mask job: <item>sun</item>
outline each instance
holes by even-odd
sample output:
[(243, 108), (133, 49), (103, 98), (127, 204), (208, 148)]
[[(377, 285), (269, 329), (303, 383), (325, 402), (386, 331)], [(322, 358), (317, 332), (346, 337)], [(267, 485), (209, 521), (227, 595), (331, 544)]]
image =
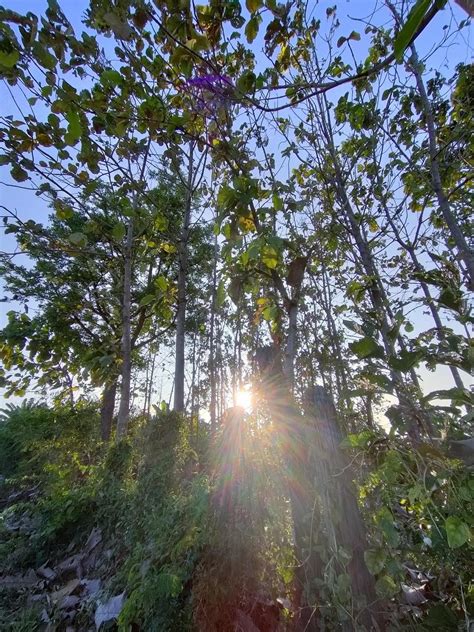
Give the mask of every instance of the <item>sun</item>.
[(250, 412), (252, 408), (252, 393), (248, 387), (245, 387), (237, 391), (235, 398), (235, 405), (243, 408), (246, 412)]

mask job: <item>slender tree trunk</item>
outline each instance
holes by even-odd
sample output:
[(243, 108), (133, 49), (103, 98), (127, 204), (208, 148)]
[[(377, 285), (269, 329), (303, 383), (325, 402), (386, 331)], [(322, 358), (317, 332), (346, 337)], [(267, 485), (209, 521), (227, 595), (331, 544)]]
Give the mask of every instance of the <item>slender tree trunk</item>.
[(148, 393), (150, 381), (149, 372), (150, 374), (151, 354), (151, 349), (150, 347), (146, 363), (145, 375), (144, 396), (142, 411), (142, 415), (145, 416), (146, 412), (148, 397)]
[(450, 206), (446, 193), (443, 188), (439, 165), (439, 149), (436, 136), (436, 129), (434, 115), (420, 70), (420, 64), (415, 45), (411, 45), (412, 56), (410, 63), (416, 82), (425, 117), (429, 142), (430, 168), (433, 189), (437, 199), (439, 207), (460, 256), (464, 262), (467, 270), (467, 284), (470, 289), (474, 291), (474, 253), (469, 246), (465, 237)]
[[(122, 306), (122, 339), (121, 341), (122, 363), (120, 393), (120, 403), (117, 421), (117, 429), (116, 438), (118, 442), (126, 436), (130, 412), (131, 378), (131, 372), (132, 366), (131, 362), (132, 344), (131, 321), (131, 295), (132, 273), (133, 242), (134, 232), (134, 216), (137, 210), (139, 201), (139, 190), (137, 189), (134, 194), (132, 209), (132, 216), (130, 217), (127, 229), (124, 253), (123, 283)], [(150, 138), (144, 155), (139, 177), (139, 183), (142, 182), (145, 172), (148, 159), (151, 140)]]
[(297, 329), (298, 305), (296, 301), (291, 301), (287, 308), (288, 318), (288, 330), (285, 353), (284, 355), (283, 370), (284, 374), (289, 383), (291, 392), (293, 392), (295, 380), (294, 369), (295, 360), (297, 349)]
[(346, 373), (347, 368), (343, 360), (342, 350), (335, 321), (333, 315), (333, 308), (331, 296), (330, 283), (326, 266), (323, 261), (322, 266), (322, 278), (323, 282), (322, 301), (322, 306), (326, 313), (329, 333), (334, 354), (334, 370), (336, 377), (336, 383), (338, 384), (339, 400), (344, 402), (348, 412), (353, 412), (353, 406), (352, 399), (348, 397), (349, 389)]
[[(347, 219), (349, 231), (353, 238), (359, 252), (365, 275), (370, 279), (369, 292), (378, 321), (382, 340), (387, 356), (396, 355), (395, 345), (390, 336), (391, 325), (388, 321), (389, 303), (378, 271), (375, 265), (367, 242), (347, 194), (341, 168), (332, 137), (327, 112), (328, 106), (324, 96), (318, 99), (321, 122), (328, 149), (332, 160), (335, 174), (335, 179), (334, 183), (337, 196)], [(408, 433), (414, 441), (420, 441), (420, 431), (428, 430), (427, 425), (420, 412), (415, 406), (407, 392), (402, 375), (399, 371), (391, 369), (391, 374), (394, 387), (398, 397), (405, 421)]]
[(132, 269), (133, 225), (133, 218), (130, 218), (127, 230), (126, 241), (124, 256), (124, 273), (123, 288), (122, 311), (122, 342), (121, 346), (122, 356), (122, 364), (120, 396), (120, 404), (117, 421), (117, 442), (126, 436), (130, 411), (131, 366), (131, 291)]
[[(437, 333), (440, 340), (444, 340), (446, 337), (442, 322), (439, 313), (427, 284), (422, 278), (423, 268), (419, 261), (413, 244), (403, 239), (395, 223), (392, 218), (386, 205), (383, 205), (385, 214), (394, 234), (395, 238), (402, 248), (408, 253), (413, 264), (414, 270), (420, 275), (419, 282), (436, 327)], [(464, 384), (457, 367), (449, 366), (454, 381), (457, 388), (464, 389)]]
[(193, 336), (192, 364), (191, 382), (190, 393), (190, 407), (191, 427), (192, 427), (194, 416), (195, 401), (196, 377), (196, 342), (198, 334), (195, 332)]
[(209, 368), (210, 390), (210, 416), (211, 432), (214, 432), (216, 428), (216, 399), (217, 395), (216, 386), (216, 374), (215, 339), (215, 326), (216, 306), (217, 284), (217, 266), (218, 248), (217, 235), (214, 242), (214, 256), (212, 276), (211, 312), (209, 348)]
[(193, 156), (194, 152), (194, 142), (190, 144), (184, 215), (179, 247), (179, 265), (177, 289), (177, 306), (175, 356), (175, 367), (174, 410), (178, 412), (184, 412), (185, 357), (185, 328), (186, 310), (189, 236), (192, 204), (194, 172)]
[(109, 441), (112, 428), (112, 423), (115, 406), (115, 402), (117, 385), (117, 380), (105, 384), (103, 393), (100, 413), (101, 425), (101, 437), (103, 441)]
[(151, 354), (151, 363), (148, 382), (148, 386), (146, 390), (146, 396), (144, 412), (148, 417), (150, 414), (151, 406), (151, 402), (153, 391), (154, 378), (156, 363), (156, 359), (157, 351), (153, 351)]
[(69, 402), (71, 409), (74, 409), (75, 405), (74, 396), (74, 388), (73, 379), (65, 367), (63, 370), (67, 384)]
[(367, 421), (369, 428), (374, 429), (375, 427), (375, 422), (373, 412), (373, 408), (372, 404), (373, 398), (372, 394), (369, 393), (364, 399), (365, 407), (366, 409)]

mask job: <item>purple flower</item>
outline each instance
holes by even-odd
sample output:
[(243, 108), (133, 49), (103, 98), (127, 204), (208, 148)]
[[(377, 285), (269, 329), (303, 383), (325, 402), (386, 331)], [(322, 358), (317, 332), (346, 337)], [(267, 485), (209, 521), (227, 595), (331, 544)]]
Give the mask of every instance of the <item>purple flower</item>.
[(233, 85), (230, 79), (226, 76), (214, 74), (207, 74), (209, 75), (204, 75), (187, 80), (186, 85), (214, 92), (221, 92), (227, 89), (233, 88)]

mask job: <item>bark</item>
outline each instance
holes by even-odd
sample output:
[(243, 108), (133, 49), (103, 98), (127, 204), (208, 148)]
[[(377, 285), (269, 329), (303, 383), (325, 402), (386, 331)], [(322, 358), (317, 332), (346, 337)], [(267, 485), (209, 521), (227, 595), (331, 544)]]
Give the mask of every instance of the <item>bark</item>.
[(295, 379), (294, 370), (294, 366), (297, 348), (297, 328), (298, 306), (297, 302), (291, 301), (287, 308), (288, 318), (288, 329), (285, 353), (284, 357), (283, 370), (285, 376), (290, 386), (291, 391), (293, 391)]
[(130, 218), (127, 230), (125, 250), (124, 253), (124, 275), (123, 288), (122, 311), (122, 342), (121, 346), (122, 356), (122, 375), (120, 393), (120, 405), (117, 420), (117, 442), (126, 436), (130, 411), (131, 364), (131, 291), (132, 269), (133, 225), (133, 218)]
[(117, 379), (105, 384), (103, 393), (100, 413), (101, 425), (101, 437), (103, 441), (108, 442), (111, 434), (113, 417), (115, 407), (115, 403), (117, 386)]
[(185, 328), (187, 293), (188, 257), (189, 238), (191, 214), (193, 190), (194, 170), (193, 158), (194, 150), (194, 143), (190, 144), (184, 215), (178, 254), (179, 267), (177, 289), (177, 306), (176, 329), (175, 354), (174, 410), (178, 412), (184, 412), (185, 358)]

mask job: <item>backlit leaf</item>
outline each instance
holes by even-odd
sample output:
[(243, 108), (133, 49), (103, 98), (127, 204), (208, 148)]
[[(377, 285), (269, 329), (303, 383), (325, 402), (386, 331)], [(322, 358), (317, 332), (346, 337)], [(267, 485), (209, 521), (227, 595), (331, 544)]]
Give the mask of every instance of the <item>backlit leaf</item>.
[(397, 59), (400, 60), (404, 52), (430, 6), (433, 0), (418, 0), (411, 10), (405, 23), (395, 39), (394, 44), (394, 52)]
[(12, 68), (19, 60), (20, 56), (18, 50), (12, 50), (10, 51), (0, 51), (0, 66), (3, 66), (7, 68)]
[(456, 516), (449, 516), (445, 522), (445, 526), (447, 537), (449, 547), (453, 549), (461, 546), (469, 540), (471, 535), (469, 527), (466, 523)]

